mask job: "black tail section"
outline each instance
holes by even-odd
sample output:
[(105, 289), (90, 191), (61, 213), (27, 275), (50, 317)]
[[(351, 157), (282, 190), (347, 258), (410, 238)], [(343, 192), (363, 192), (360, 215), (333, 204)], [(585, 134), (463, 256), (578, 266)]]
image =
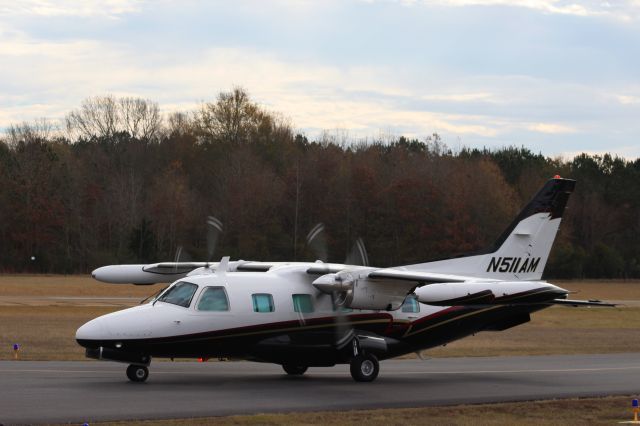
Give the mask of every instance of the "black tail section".
[(549, 219), (561, 218), (565, 210), (569, 198), (575, 187), (576, 181), (571, 179), (566, 179), (556, 176), (548, 181), (523, 209), (503, 232), (493, 245), (481, 251), (473, 254), (485, 254), (497, 252), (520, 222), (538, 213), (550, 213)]

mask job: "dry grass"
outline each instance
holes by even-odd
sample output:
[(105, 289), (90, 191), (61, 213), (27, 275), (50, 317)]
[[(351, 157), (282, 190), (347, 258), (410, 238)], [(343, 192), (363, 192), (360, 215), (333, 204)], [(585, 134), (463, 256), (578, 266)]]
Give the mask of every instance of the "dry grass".
[(553, 307), (533, 314), (531, 322), (502, 332), (484, 332), (426, 352), (427, 356), (440, 357), (465, 356), (492, 356), (597, 353), (640, 352), (640, 308), (581, 308)]
[(93, 279), (88, 275), (0, 275), (0, 296), (59, 296), (82, 297), (131, 297), (142, 298), (153, 293), (167, 284), (160, 284), (149, 286), (119, 285), (102, 283)]
[[(631, 409), (631, 397), (607, 397), (510, 403), (488, 404), (461, 406), (399, 409), (361, 410), (334, 412), (322, 412), (250, 415), (209, 418), (176, 419), (156, 421), (141, 421), (136, 423), (144, 426), (189, 425), (199, 426), (208, 425), (320, 425), (329, 424), (352, 425), (461, 425), (511, 425), (515, 424), (530, 425), (609, 425), (632, 418)], [(121, 426), (132, 422), (94, 423), (103, 426)]]
[(115, 308), (86, 307), (32, 306), (0, 306), (0, 359), (4, 360), (13, 358), (12, 344), (17, 343), (21, 345), (19, 355), (20, 359), (29, 360), (84, 360), (84, 349), (75, 342), (75, 333), (78, 327), (91, 319), (115, 310)]
[[(84, 360), (83, 350), (76, 343), (74, 338), (76, 329), (91, 318), (129, 306), (131, 302), (123, 302), (118, 306), (84, 306), (80, 303), (66, 306), (45, 305), (33, 306), (29, 298), (44, 296), (125, 297), (130, 296), (141, 299), (154, 292), (157, 287), (100, 284), (88, 277), (76, 276), (0, 276), (0, 297), (7, 296), (25, 302), (23, 306), (0, 306), (0, 359), (10, 359), (14, 356), (11, 347), (14, 342), (23, 345), (19, 358), (27, 360)], [(440, 357), (595, 353), (640, 352), (640, 307), (630, 305), (622, 308), (577, 308), (555, 307), (533, 314), (530, 323), (502, 332), (486, 332), (425, 352), (429, 356)], [(599, 298), (605, 300), (640, 300), (640, 282), (628, 281), (599, 281), (595, 282), (562, 282), (558, 284), (572, 290), (579, 290), (581, 298)]]
[(640, 300), (640, 280), (635, 280), (551, 280), (552, 283), (570, 291), (577, 292), (569, 297), (576, 299), (596, 299), (617, 301), (630, 300)]

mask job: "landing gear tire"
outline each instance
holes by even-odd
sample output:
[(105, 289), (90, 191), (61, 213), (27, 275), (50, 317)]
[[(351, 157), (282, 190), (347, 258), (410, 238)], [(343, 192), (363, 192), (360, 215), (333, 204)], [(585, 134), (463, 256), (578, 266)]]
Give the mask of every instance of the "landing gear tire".
[(148, 367), (137, 365), (129, 365), (126, 371), (127, 377), (133, 382), (138, 382), (140, 383), (146, 381), (149, 375)]
[(374, 354), (360, 354), (351, 360), (350, 366), (350, 370), (353, 380), (360, 382), (372, 382), (377, 378), (379, 371), (379, 363)]
[(289, 375), (302, 375), (307, 371), (308, 367), (306, 366), (295, 365), (289, 364), (283, 364), (282, 366), (285, 372)]

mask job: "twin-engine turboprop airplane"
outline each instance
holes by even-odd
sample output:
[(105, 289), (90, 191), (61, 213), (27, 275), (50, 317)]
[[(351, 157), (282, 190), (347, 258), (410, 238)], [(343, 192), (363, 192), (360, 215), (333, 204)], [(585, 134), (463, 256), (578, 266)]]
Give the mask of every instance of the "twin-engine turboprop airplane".
[(601, 302), (566, 300), (568, 291), (540, 280), (570, 194), (574, 189), (575, 181), (557, 177), (549, 180), (500, 237), (493, 246), (482, 252), (463, 257), (391, 268), (381, 268), (336, 264), (293, 262), (229, 262), (227, 257), (217, 264), (173, 263), (146, 265), (118, 265), (94, 270), (94, 278), (115, 282), (148, 283), (162, 281), (167, 277), (179, 279), (151, 301), (143, 305), (102, 316), (78, 328), (76, 339), (85, 348), (87, 357), (128, 363), (127, 376), (134, 382), (145, 382), (152, 357), (193, 358), (228, 357), (281, 364), (288, 374), (301, 375), (311, 366), (332, 366), (339, 363), (349, 363), (352, 377), (357, 381), (374, 381), (379, 371), (378, 361), (438, 346), (481, 331), (501, 331), (528, 322), (531, 313), (556, 304), (611, 306)]

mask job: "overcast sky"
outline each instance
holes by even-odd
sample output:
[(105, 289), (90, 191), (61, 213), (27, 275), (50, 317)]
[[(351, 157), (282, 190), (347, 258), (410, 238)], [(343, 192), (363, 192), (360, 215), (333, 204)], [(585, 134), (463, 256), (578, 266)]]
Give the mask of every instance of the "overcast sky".
[(218, 92), (240, 84), (261, 104), (290, 118), (295, 128), (312, 138), (324, 130), (336, 130), (356, 138), (401, 135), (423, 138), (437, 131), (451, 147), (523, 145), (542, 154), (570, 156), (579, 152), (611, 152), (632, 159), (640, 156), (640, 0), (579, 2), (548, 0), (412, 0), (154, 1), (106, 0), (92, 1), (0, 0), (0, 128), (41, 117), (59, 119), (89, 96), (108, 94), (137, 96), (157, 101), (165, 112), (194, 109), (201, 101), (213, 100)]

